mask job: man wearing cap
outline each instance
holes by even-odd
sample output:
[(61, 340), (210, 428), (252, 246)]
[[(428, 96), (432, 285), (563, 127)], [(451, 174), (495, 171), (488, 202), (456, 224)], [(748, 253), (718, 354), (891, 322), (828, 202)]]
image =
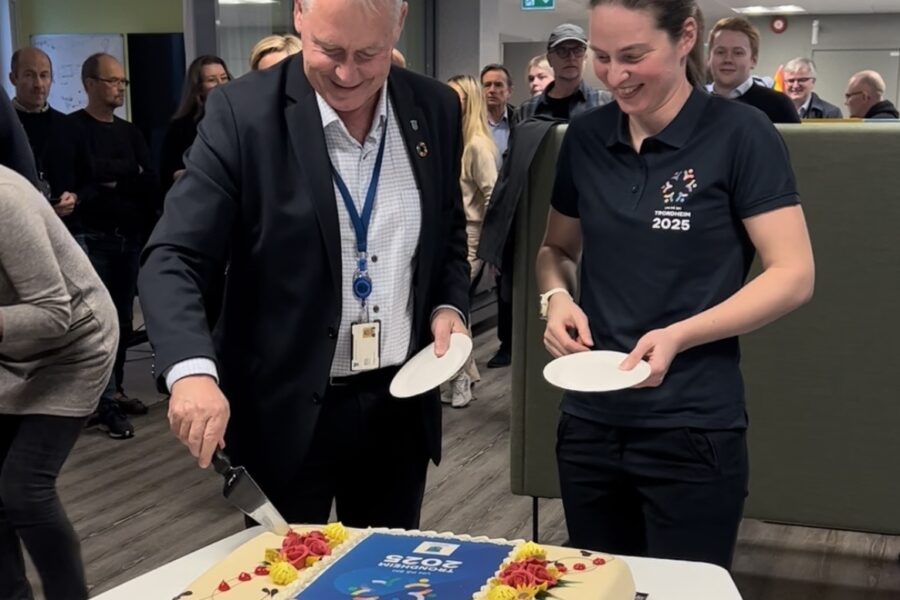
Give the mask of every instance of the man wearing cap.
[(582, 28), (573, 24), (563, 24), (556, 27), (549, 37), (547, 49), (547, 58), (555, 74), (555, 81), (549, 84), (542, 94), (533, 97), (521, 105), (516, 112), (514, 121), (518, 123), (537, 115), (544, 115), (558, 119), (568, 120), (577, 114), (590, 108), (608, 103), (612, 99), (609, 93), (593, 89), (586, 85), (583, 80), (584, 59), (587, 49), (587, 36)]

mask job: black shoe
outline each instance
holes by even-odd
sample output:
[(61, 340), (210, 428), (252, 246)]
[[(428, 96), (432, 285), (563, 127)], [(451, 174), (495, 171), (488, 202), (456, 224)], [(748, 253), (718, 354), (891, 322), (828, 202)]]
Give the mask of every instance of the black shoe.
[(140, 400), (136, 398), (130, 398), (123, 392), (117, 392), (113, 400), (118, 404), (122, 411), (127, 415), (144, 415), (148, 413), (148, 407)]
[(501, 368), (510, 366), (511, 362), (511, 353), (508, 351), (501, 348), (487, 363), (487, 368)]
[(101, 429), (107, 432), (108, 436), (114, 439), (127, 439), (134, 436), (134, 428), (127, 417), (123, 414), (117, 403), (114, 403), (108, 407), (101, 408), (99, 415), (99, 422)]

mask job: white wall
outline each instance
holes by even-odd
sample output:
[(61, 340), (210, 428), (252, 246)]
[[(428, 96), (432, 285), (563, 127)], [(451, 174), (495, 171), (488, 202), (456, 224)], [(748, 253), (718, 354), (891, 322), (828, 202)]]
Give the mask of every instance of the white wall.
[[(797, 56), (811, 57), (814, 50), (881, 50), (900, 49), (900, 13), (894, 14), (798, 16), (789, 17), (787, 30), (782, 34), (776, 34), (770, 30), (768, 18), (753, 19), (761, 33), (761, 50), (757, 72), (762, 75), (774, 75), (778, 66)], [(814, 46), (812, 42), (812, 23), (816, 18), (819, 22), (818, 43)], [(866, 64), (860, 64), (856, 70), (868, 68)], [(847, 72), (846, 80), (854, 73)], [(840, 98), (832, 98), (833, 103)]]

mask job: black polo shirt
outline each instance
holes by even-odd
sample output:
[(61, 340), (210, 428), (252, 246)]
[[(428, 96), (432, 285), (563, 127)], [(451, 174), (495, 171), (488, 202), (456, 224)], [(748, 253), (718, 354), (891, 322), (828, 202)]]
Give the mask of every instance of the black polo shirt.
[[(630, 144), (627, 118), (615, 102), (577, 117), (568, 128), (559, 156), (552, 205), (559, 213), (581, 220), (583, 240), (580, 304), (588, 316), (596, 348), (630, 352), (643, 334), (690, 317), (728, 299), (743, 286), (755, 252), (741, 220), (799, 202), (788, 153), (782, 138), (763, 113), (742, 104), (694, 90), (677, 117), (659, 134), (646, 140), (639, 155)], [(743, 384), (739, 368), (738, 338), (728, 338), (677, 354), (661, 387), (596, 394), (565, 393), (562, 411), (613, 426), (662, 428), (687, 427), (714, 429), (746, 427)]]

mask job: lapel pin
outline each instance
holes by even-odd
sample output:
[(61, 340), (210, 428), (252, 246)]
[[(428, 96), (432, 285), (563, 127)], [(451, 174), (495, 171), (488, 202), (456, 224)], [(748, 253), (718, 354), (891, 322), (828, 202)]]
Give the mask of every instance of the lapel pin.
[(414, 119), (410, 121), (411, 128), (415, 131), (418, 131), (419, 127), (418, 126), (418, 121), (415, 119)]
[(420, 157), (423, 158), (427, 157), (429, 152), (427, 146), (424, 142), (419, 142), (416, 147), (417, 152)]

